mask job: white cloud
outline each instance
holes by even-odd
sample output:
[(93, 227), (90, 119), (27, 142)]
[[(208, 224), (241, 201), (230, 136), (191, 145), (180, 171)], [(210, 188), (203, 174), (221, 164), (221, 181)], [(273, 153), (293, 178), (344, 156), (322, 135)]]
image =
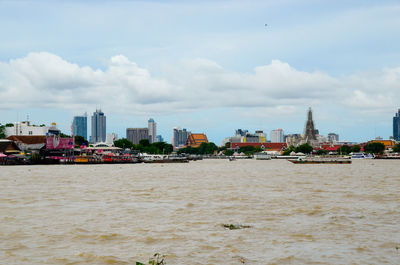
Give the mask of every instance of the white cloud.
[(71, 63), (54, 54), (42, 52), (29, 54), (25, 57), (0, 63), (0, 91), (2, 100), (1, 109), (12, 109), (22, 107), (33, 107), (84, 110), (92, 109), (97, 106), (117, 112), (142, 114), (172, 113), (209, 108), (230, 107), (243, 107), (259, 111), (259, 108), (272, 109), (285, 112), (299, 108), (303, 109), (307, 106), (336, 106), (353, 111), (391, 111), (396, 108), (395, 96), (400, 87), (400, 68), (387, 69), (374, 73), (357, 73), (347, 77), (335, 78), (323, 72), (306, 72), (297, 70), (286, 63), (276, 60), (267, 65), (255, 67), (252, 73), (243, 73), (230, 71), (210, 60), (198, 59), (183, 62), (180, 66), (172, 67), (170, 71), (165, 72), (163, 78), (153, 77), (148, 70), (139, 66), (122, 55), (111, 57), (104, 71)]

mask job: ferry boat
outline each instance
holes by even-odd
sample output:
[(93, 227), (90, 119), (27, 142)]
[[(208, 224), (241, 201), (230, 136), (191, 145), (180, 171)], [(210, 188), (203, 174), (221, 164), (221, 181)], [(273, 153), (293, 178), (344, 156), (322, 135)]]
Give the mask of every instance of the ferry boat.
[(259, 152), (261, 153), (254, 153), (253, 157), (255, 158), (253, 159), (260, 160), (271, 160), (271, 155), (265, 153)]
[(351, 155), (351, 159), (373, 159), (375, 158), (374, 154), (366, 154), (362, 152), (358, 153), (354, 153)]

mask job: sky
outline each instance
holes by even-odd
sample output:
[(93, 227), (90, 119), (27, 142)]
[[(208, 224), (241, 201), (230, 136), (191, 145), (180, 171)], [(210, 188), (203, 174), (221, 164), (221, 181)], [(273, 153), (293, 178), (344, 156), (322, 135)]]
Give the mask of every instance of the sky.
[(0, 124), (28, 119), (35, 124), (56, 122), (62, 132), (69, 133), (73, 116), (87, 112), (89, 116), (100, 107), (107, 117), (107, 133), (117, 133), (120, 138), (125, 137), (127, 127), (147, 127), (147, 120), (152, 117), (157, 123), (158, 131), (167, 141), (171, 140), (173, 127), (183, 127), (193, 132), (206, 133), (210, 141), (220, 144), (223, 139), (234, 134), (235, 129), (264, 130), (268, 135), (272, 129), (282, 128), (286, 134), (303, 133), (308, 107), (312, 107), (315, 125), (321, 134), (338, 133), (341, 140), (362, 142), (380, 136), (387, 139), (392, 135), (392, 119), (400, 104), (398, 94), (400, 87), (400, 1), (351, 1), (293, 0), (235, 1), (231, 0), (217, 1), (134, 1), (124, 0), (48, 1), (0, 0)]

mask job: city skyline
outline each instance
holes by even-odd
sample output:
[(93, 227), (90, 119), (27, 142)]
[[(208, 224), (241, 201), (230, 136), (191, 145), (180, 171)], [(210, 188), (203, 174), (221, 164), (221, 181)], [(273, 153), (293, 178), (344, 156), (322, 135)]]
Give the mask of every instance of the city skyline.
[(23, 121), (27, 114), (37, 124), (56, 122), (62, 132), (69, 132), (72, 118), (85, 112), (90, 113), (100, 106), (108, 116), (107, 131), (125, 135), (125, 129), (134, 126), (142, 127), (150, 116), (157, 121), (157, 130), (167, 141), (171, 141), (171, 128), (179, 126), (198, 132), (205, 132), (211, 141), (219, 143), (237, 128), (245, 128), (251, 131), (281, 128), (288, 134), (303, 132), (305, 110), (311, 106), (314, 112), (314, 121), (322, 136), (335, 131), (344, 140), (362, 142), (376, 137), (389, 138), (393, 133), (393, 115), (400, 106), (396, 99), (400, 83), (400, 53), (394, 43), (399, 43), (400, 5), (397, 1), (337, 1), (329, 3), (310, 1), (252, 1), (251, 3), (231, 0), (206, 2), (182, 1), (74, 1), (67, 3), (40, 0), (36, 1), (0, 1), (0, 22), (5, 28), (0, 49), (0, 91), (3, 101), (0, 107), (0, 123)]

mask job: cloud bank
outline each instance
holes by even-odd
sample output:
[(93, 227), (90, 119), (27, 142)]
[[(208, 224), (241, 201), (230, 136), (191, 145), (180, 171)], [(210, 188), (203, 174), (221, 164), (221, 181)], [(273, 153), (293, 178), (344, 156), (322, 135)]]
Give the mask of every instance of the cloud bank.
[(178, 66), (170, 67), (159, 77), (152, 76), (149, 70), (141, 67), (123, 55), (114, 56), (106, 64), (105, 68), (101, 70), (79, 65), (69, 62), (54, 54), (46, 52), (31, 53), (24, 57), (0, 63), (0, 92), (2, 100), (1, 109), (16, 109), (22, 106), (55, 109), (86, 110), (99, 106), (106, 110), (130, 114), (143, 114), (148, 115), (164, 113), (170, 114), (188, 111), (215, 108), (241, 108), (252, 109), (266, 108), (284, 111), (302, 109), (309, 105), (335, 106), (362, 113), (393, 112), (397, 107), (395, 97), (400, 88), (400, 68), (387, 68), (377, 72), (359, 72), (348, 76), (334, 77), (320, 71), (310, 72), (300, 71), (279, 60), (273, 60), (270, 64), (256, 67), (249, 73), (231, 71), (212, 61), (204, 59), (197, 59), (183, 62)]

